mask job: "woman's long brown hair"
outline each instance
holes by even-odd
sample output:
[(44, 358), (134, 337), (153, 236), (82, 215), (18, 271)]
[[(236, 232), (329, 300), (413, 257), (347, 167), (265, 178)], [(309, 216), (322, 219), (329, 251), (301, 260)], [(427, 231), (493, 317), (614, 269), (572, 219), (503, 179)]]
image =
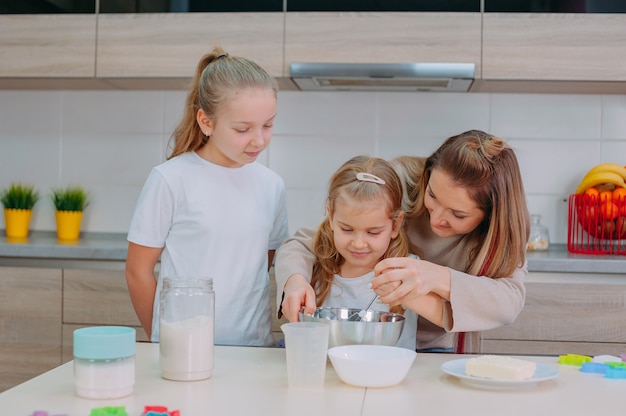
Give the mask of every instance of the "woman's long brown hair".
[(522, 178), (516, 156), (512, 148), (501, 139), (479, 130), (471, 130), (449, 138), (427, 159), (419, 187), (418, 198), (413, 215), (428, 215), (423, 200), (432, 170), (439, 169), (449, 175), (454, 183), (468, 190), (469, 195), (485, 213), (485, 219), (468, 236), (472, 249), (468, 256), (466, 264), (466, 273), (497, 278), (510, 276), (515, 269), (523, 265), (525, 259), (530, 223)]

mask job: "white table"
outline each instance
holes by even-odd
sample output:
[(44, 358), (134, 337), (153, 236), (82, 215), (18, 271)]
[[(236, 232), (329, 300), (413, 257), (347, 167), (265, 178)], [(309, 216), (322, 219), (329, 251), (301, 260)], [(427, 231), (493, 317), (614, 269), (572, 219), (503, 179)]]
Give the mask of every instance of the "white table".
[(407, 415), (437, 416), (441, 415), (450, 416), (562, 416), (609, 416), (626, 414), (626, 379), (607, 379), (602, 375), (581, 372), (578, 366), (562, 365), (558, 364), (558, 357), (538, 356), (517, 357), (554, 367), (560, 371), (558, 377), (523, 388), (503, 390), (489, 389), (469, 385), (452, 376), (445, 374), (440, 368), (443, 363), (449, 360), (469, 357), (461, 355), (431, 354), (419, 354), (408, 375), (402, 383), (392, 388), (382, 389), (367, 389), (362, 416), (380, 416), (390, 411), (390, 403)]
[(108, 406), (125, 406), (129, 416), (139, 416), (145, 405), (161, 405), (173, 410), (181, 410), (181, 416), (229, 415), (274, 416), (288, 415), (303, 416), (349, 416), (354, 415), (375, 416), (391, 414), (436, 416), (441, 415), (535, 415), (616, 415), (626, 413), (626, 380), (605, 379), (601, 375), (581, 373), (577, 367), (558, 365), (556, 357), (526, 357), (531, 360), (558, 368), (561, 374), (556, 378), (522, 389), (496, 390), (472, 387), (441, 371), (440, 365), (449, 360), (468, 357), (448, 354), (419, 354), (406, 379), (400, 385), (379, 389), (356, 388), (341, 382), (329, 363), (324, 389), (317, 391), (297, 391), (287, 388), (285, 350), (275, 348), (215, 347), (215, 371), (210, 379), (196, 382), (176, 382), (164, 380), (159, 375), (158, 344), (138, 343), (137, 347), (136, 366), (136, 384), (132, 396), (114, 400), (93, 400), (77, 397), (74, 392), (73, 377), (73, 364), (70, 362), (0, 394), (0, 414), (10, 416), (29, 416), (35, 410), (46, 410), (52, 414), (67, 414), (71, 416), (88, 416), (92, 408)]

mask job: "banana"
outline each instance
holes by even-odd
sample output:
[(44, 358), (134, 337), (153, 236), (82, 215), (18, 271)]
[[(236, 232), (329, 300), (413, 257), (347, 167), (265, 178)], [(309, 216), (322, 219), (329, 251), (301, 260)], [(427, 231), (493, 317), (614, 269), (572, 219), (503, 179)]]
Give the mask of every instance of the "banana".
[[(626, 181), (626, 167), (615, 163), (603, 163), (596, 166), (589, 170), (585, 176), (598, 172), (613, 172), (619, 175)], [(583, 179), (584, 181), (584, 176)]]
[(612, 184), (618, 187), (626, 188), (626, 183), (624, 179), (618, 174), (614, 172), (604, 171), (600, 171), (589, 174), (585, 176), (578, 186), (576, 190), (576, 194), (584, 193), (585, 189), (603, 184), (608, 183)]

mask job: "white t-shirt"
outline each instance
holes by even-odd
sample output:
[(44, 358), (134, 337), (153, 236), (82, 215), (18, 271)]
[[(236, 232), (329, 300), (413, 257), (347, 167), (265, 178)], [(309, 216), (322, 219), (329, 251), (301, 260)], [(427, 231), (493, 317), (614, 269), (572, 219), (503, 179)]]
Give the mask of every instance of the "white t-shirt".
[(259, 163), (251, 163), (239, 168), (226, 168), (204, 160), (194, 152), (187, 152), (153, 168), (140, 194), (128, 233), (128, 241), (145, 246), (163, 248), (161, 255), (161, 266), (153, 308), (152, 341), (159, 342), (159, 303), (163, 277), (189, 277), (212, 278), (215, 295), (215, 343), (219, 345), (273, 346), (268, 265), (268, 250), (276, 250), (288, 235), (287, 208), (284, 182), (277, 174)]
[[(335, 273), (333, 283), (329, 294), (322, 306), (325, 307), (361, 309), (366, 307), (368, 303), (375, 294), (367, 285), (374, 279), (374, 272), (372, 271), (364, 275), (353, 278), (345, 278)], [(395, 346), (416, 350), (416, 341), (417, 323), (418, 315), (413, 311), (407, 308), (404, 314), (405, 322), (400, 338)], [(369, 309), (373, 310), (389, 312), (389, 305), (382, 303), (376, 300)], [(410, 257), (417, 258), (416, 256), (410, 254)]]

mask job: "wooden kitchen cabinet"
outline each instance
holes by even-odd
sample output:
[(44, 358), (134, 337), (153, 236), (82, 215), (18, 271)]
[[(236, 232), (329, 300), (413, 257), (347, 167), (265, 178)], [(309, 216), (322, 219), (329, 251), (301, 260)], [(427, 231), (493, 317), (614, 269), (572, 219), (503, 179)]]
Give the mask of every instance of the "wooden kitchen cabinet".
[(73, 348), (73, 330), (84, 326), (114, 325), (129, 326), (136, 328), (138, 341), (148, 341), (134, 310), (127, 287), (126, 280), (122, 263), (119, 270), (77, 269), (64, 269), (63, 290), (63, 362), (71, 360)]
[(289, 75), (289, 65), (294, 62), (385, 63), (430, 62), (463, 62), (476, 64), (476, 73), (480, 75), (481, 57), (481, 13), (445, 12), (440, 13), (406, 12), (287, 12), (285, 31), (285, 61), (284, 74)]
[(626, 14), (543, 13), (483, 13), (483, 48), (482, 79), (487, 80), (596, 81), (626, 81)]
[(62, 303), (62, 269), (53, 268), (0, 267), (0, 392), (60, 365), (61, 361), (61, 325)]
[(607, 354), (620, 355), (626, 352), (626, 282), (623, 275), (600, 275), (572, 273), (530, 273), (527, 288), (526, 303), (524, 308), (514, 324), (482, 333), (482, 353), (524, 354), (542, 354), (559, 355), (568, 353), (592, 355)]
[(123, 261), (109, 269), (87, 268), (13, 267), (0, 267), (0, 392), (73, 359), (73, 330), (84, 326), (114, 325), (131, 326), (137, 329), (137, 341), (148, 341), (135, 313), (127, 290)]
[(0, 77), (93, 77), (95, 73), (96, 21), (96, 14), (55, 14), (29, 15), (9, 14), (0, 16)]
[(221, 45), (229, 54), (246, 57), (253, 60), (263, 67), (273, 76), (282, 76), (283, 50), (283, 13), (270, 13), (166, 13), (132, 14), (99, 14), (98, 19), (97, 62), (96, 74), (101, 78), (183, 78), (187, 81), (193, 76), (197, 64), (202, 55), (210, 51), (214, 45)]

